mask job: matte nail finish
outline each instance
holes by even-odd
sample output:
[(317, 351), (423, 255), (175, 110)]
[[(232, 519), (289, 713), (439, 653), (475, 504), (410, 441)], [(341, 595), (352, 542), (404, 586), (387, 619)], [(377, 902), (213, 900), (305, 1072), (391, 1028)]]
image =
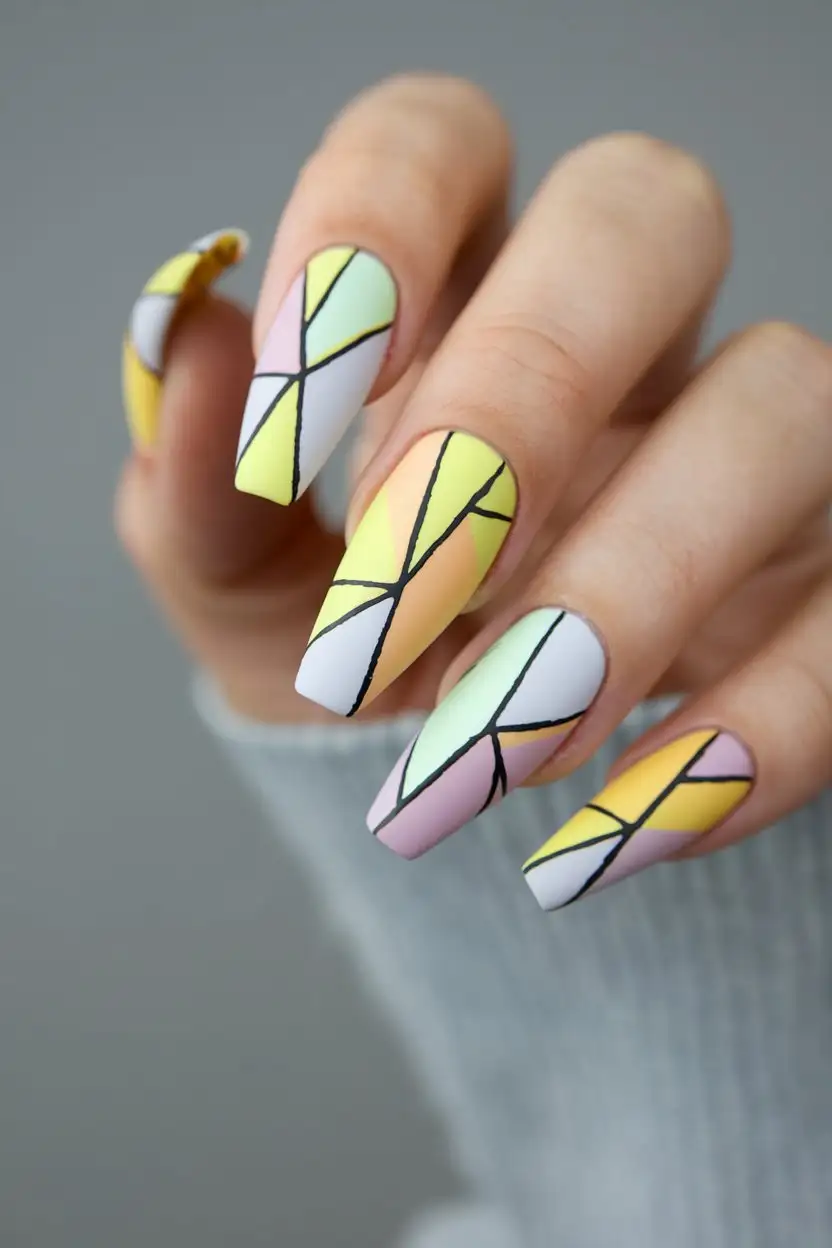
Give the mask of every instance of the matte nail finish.
[(598, 694), (605, 676), (605, 652), (593, 629), (579, 616), (558, 608), (540, 608), (520, 619), (499, 638), (439, 704), (390, 774), (368, 815), (368, 825), (381, 841), (406, 859), (421, 855), (521, 783), (562, 747)]
[(528, 884), (543, 909), (552, 910), (617, 881), (671, 855), (723, 822), (747, 796), (754, 782), (754, 765), (748, 750), (738, 738), (725, 731), (706, 729), (685, 735), (635, 763), (612, 782), (547, 841), (523, 868)]
[(150, 278), (133, 308), (123, 346), (122, 375), (123, 397), (127, 421), (135, 444), (142, 449), (150, 448), (156, 440), (166, 340), (175, 316), (192, 300), (202, 294), (225, 269), (243, 259), (248, 247), (248, 238), (242, 231), (230, 229), (215, 232), (198, 240), (163, 264)]
[(361, 409), (383, 363), (390, 341), (397, 302), (396, 286), (390, 272), (376, 256), (354, 247), (338, 246), (321, 251), (308, 262), (287, 293), (264, 344), (251, 385), (241, 427), (235, 481), (238, 489), (286, 506), (299, 497), (310, 484)]
[(354, 534), (319, 613), (295, 683), (298, 693), (339, 713), (350, 716), (389, 686), (444, 630), (471, 599), (493, 563), (509, 531), (518, 501), (515, 479), (506, 461), (490, 446), (467, 432), (439, 431), (428, 434), (412, 446), (374, 498)]

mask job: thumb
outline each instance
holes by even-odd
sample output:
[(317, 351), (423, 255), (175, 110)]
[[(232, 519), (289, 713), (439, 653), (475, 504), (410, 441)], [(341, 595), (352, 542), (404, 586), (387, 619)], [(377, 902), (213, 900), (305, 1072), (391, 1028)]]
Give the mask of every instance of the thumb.
[(306, 710), (291, 686), (314, 616), (344, 545), (341, 539), (323, 533), (306, 498), (286, 510), (234, 489), (236, 442), (252, 368), (250, 316), (235, 305), (202, 292), (175, 311), (157, 355), (153, 409), (142, 427), (153, 436), (139, 439), (122, 473), (116, 501), (116, 526), (121, 539), (155, 597), (198, 662), (212, 671), (235, 705), (262, 718), (295, 719)]
[(198, 243), (166, 262), (148, 282), (133, 310), (125, 346), (125, 399), (135, 450), (126, 472), (119, 508), (130, 550), (178, 565), (180, 572), (195, 580), (219, 584), (241, 581), (277, 556), (291, 533), (314, 522), (309, 506), (278, 513), (263, 500), (240, 494), (233, 486), (238, 431), (252, 369), (251, 317), (232, 303), (206, 294), (207, 284), (240, 255), (240, 238), (229, 230), (201, 241), (212, 245), (207, 250)]

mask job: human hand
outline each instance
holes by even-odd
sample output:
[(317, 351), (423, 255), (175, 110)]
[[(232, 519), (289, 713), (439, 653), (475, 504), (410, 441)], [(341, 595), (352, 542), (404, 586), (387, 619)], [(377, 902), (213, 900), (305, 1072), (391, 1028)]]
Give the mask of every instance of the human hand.
[[(254, 319), (202, 288), (239, 249), (232, 235), (168, 269), (134, 314), (132, 340), (165, 383), (158, 385), (128, 357), (128, 409), (138, 444), (120, 483), (116, 516), (123, 541), (190, 650), (239, 711), (266, 721), (325, 721), (333, 711), (367, 718), (438, 705), (373, 806), (370, 827), (398, 853), (414, 858), (517, 785), (561, 778), (585, 761), (636, 703), (657, 691), (689, 695), (671, 718), (638, 743), (616, 769), (619, 779), (552, 838), (524, 868), (539, 902), (549, 909), (662, 857), (713, 849), (750, 834), (816, 795), (832, 775), (832, 565), (828, 513), (832, 482), (832, 350), (803, 330), (773, 321), (736, 334), (702, 365), (696, 357), (698, 338), (729, 262), (729, 226), (719, 189), (697, 159), (646, 135), (613, 135), (593, 141), (558, 162), (513, 230), (506, 220), (512, 150), (505, 123), (478, 88), (453, 79), (408, 77), (386, 82), (358, 98), (337, 120), (301, 174), (278, 231)], [(304, 490), (368, 394), (372, 401), (357, 452), (347, 549), (318, 523)], [(259, 359), (247, 407), (252, 335)]]

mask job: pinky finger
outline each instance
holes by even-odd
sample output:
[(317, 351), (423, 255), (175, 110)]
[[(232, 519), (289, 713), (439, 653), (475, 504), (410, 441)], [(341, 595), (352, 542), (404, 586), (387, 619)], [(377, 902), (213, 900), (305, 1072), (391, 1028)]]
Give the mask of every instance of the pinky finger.
[(524, 875), (542, 909), (556, 909), (664, 859), (682, 854), (686, 857), (724, 847), (761, 830), (816, 797), (832, 780), (832, 582), (830, 578), (788, 626), (758, 654), (712, 689), (688, 703), (636, 745), (616, 767), (610, 784), (561, 828), (524, 864)]

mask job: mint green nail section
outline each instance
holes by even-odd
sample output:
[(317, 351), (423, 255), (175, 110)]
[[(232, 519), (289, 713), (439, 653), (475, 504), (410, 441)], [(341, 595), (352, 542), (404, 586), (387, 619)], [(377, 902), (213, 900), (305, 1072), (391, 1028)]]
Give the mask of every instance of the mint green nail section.
[(565, 612), (556, 608), (540, 608), (522, 618), (503, 634), (460, 680), (427, 720), (414, 746), (407, 769), (407, 790), (414, 788), (435, 772), (470, 740), (481, 736), (528, 663), (535, 650), (543, 643), (555, 622)]
[(522, 783), (558, 751), (593, 702), (604, 681), (606, 662), (604, 648), (590, 625), (577, 614), (555, 607), (536, 609), (517, 621), (469, 670), (427, 720), (416, 740), (398, 761), (368, 813), (368, 825), (382, 843), (406, 859), (418, 857)]
[(336, 284), (310, 323), (306, 336), (307, 363), (313, 364), (319, 356), (336, 354), (339, 342), (343, 347), (355, 339), (358, 308), (364, 336), (392, 322), (396, 314), (397, 290), (394, 280), (386, 266), (376, 256), (359, 250), (349, 262), (349, 281)]

